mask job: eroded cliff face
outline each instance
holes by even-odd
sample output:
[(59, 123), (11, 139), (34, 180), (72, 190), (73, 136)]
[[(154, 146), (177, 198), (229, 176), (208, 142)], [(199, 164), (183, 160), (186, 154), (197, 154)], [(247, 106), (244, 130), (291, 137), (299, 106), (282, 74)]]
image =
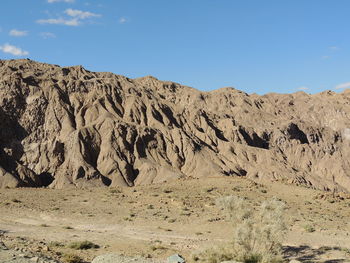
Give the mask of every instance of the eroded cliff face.
[(209, 92), (203, 92), (171, 82), (160, 81), (152, 77), (132, 79), (110, 73), (100, 73), (90, 72), (79, 66), (66, 68), (27, 60), (0, 61), (0, 187), (45, 186), (60, 188), (73, 186), (80, 187), (128, 185), (159, 183), (180, 178), (214, 176), (244, 176), (258, 180), (283, 181), (327, 190), (350, 191), (350, 90), (338, 94), (330, 91), (312, 95), (301, 92), (285, 95), (280, 94), (250, 95), (232, 88), (225, 88)]

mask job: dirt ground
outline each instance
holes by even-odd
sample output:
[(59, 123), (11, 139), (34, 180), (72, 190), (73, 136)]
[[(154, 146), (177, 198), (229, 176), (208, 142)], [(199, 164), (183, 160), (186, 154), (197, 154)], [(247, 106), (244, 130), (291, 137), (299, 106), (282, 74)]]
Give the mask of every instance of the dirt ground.
[[(303, 262), (350, 262), (350, 196), (327, 193), (302, 187), (285, 185), (278, 183), (256, 183), (244, 178), (221, 177), (215, 178), (185, 180), (157, 185), (139, 186), (131, 188), (98, 188), (81, 190), (77, 189), (58, 190), (54, 189), (8, 189), (0, 190), (0, 239), (8, 247), (22, 251), (33, 251), (47, 255), (55, 259), (61, 260), (68, 254), (76, 254), (89, 263), (95, 256), (111, 252), (131, 256), (140, 255), (144, 257), (165, 259), (167, 256), (178, 253), (189, 259), (195, 252), (230, 240), (233, 229), (224, 212), (215, 205), (215, 200), (219, 197), (230, 195), (244, 196), (257, 207), (264, 200), (276, 197), (287, 203), (286, 215), (289, 228), (284, 244), (285, 256), (289, 259), (297, 259)], [(96, 243), (100, 248), (83, 250), (68, 248), (71, 243), (86, 240)]]

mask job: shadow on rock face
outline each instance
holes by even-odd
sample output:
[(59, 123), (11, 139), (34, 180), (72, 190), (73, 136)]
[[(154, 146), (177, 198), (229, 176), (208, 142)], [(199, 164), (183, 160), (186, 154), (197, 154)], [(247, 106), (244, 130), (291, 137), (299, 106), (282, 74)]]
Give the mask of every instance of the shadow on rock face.
[(288, 128), (287, 131), (291, 139), (299, 140), (301, 144), (308, 144), (309, 142), (306, 135), (303, 131), (299, 129), (298, 125), (291, 123)]
[(48, 172), (44, 172), (40, 174), (39, 177), (41, 181), (43, 187), (46, 187), (50, 185), (54, 180), (54, 178), (52, 174)]

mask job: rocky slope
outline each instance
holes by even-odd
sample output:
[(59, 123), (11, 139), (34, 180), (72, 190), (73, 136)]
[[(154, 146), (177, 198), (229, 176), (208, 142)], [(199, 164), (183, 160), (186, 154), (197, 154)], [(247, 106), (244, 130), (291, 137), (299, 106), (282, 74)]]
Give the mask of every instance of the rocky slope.
[(276, 180), (305, 185), (325, 190), (350, 191), (350, 89), (340, 93), (328, 91), (313, 95), (302, 92), (287, 94), (250, 95), (232, 88), (225, 88), (209, 92), (203, 92), (176, 83), (160, 81), (152, 77), (133, 79), (109, 73), (98, 73), (87, 71), (82, 66), (65, 67), (40, 63), (29, 60), (0, 60), (0, 188), (29, 186), (34, 187), (49, 186), (54, 188), (129, 185), (159, 183), (179, 178), (189, 178), (220, 175), (249, 177), (255, 180)]

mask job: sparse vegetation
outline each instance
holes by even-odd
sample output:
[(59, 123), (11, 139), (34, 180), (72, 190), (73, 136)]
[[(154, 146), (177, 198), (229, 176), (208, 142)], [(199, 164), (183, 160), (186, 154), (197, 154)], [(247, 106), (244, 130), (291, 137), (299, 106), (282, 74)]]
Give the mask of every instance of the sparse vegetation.
[[(277, 195), (280, 201), (286, 202), (289, 232), (293, 233), (292, 240), (285, 240), (288, 245), (284, 250), (286, 263), (293, 258), (307, 258), (311, 262), (321, 262), (335, 260), (349, 261), (350, 253), (344, 248), (350, 239), (346, 226), (348, 199), (331, 205), (324, 199), (313, 198), (319, 191), (300, 188), (260, 186), (250, 188), (250, 182), (244, 179), (227, 177), (209, 179), (172, 182), (156, 188), (152, 185), (138, 186), (136, 193), (131, 194), (132, 188), (123, 189), (127, 197), (123, 198), (119, 195), (109, 193), (110, 188), (93, 189), (92, 192), (87, 190), (59, 191), (48, 189), (29, 189), (20, 194), (14, 190), (0, 192), (0, 208), (5, 217), (17, 222), (18, 214), (31, 218), (36, 211), (36, 225), (20, 224), (28, 233), (36, 231), (38, 240), (24, 240), (19, 236), (14, 240), (10, 235), (3, 243), (18, 247), (18, 253), (24, 253), (22, 249), (30, 251), (40, 250), (37, 254), (54, 257), (64, 263), (63, 256), (70, 253), (77, 255), (87, 262), (96, 256), (116, 251), (130, 256), (135, 254), (164, 259), (173, 254), (178, 253), (186, 256), (186, 262), (192, 262), (188, 254), (196, 248), (209, 249), (194, 256), (198, 263), (218, 263), (229, 260), (240, 262), (261, 262), (261, 254), (253, 253), (241, 258), (236, 251), (236, 245), (233, 241), (236, 234), (229, 219), (225, 211), (231, 212), (225, 206), (217, 207), (216, 197), (234, 194), (241, 197), (253, 216), (261, 210), (262, 197)], [(88, 240), (100, 245), (100, 249), (92, 249), (82, 250), (68, 247), (70, 242)], [(305, 224), (312, 226), (317, 234), (308, 234), (304, 228)], [(172, 194), (164, 194), (162, 189), (173, 189)], [(233, 192), (234, 185), (241, 188), (241, 192)], [(23, 202), (18, 204), (11, 202), (15, 197)], [(61, 200), (64, 196), (70, 199), (68, 203)], [(51, 210), (56, 207), (60, 207), (60, 213)], [(49, 238), (41, 242), (42, 238), (49, 235), (54, 239)], [(149, 204), (154, 205), (153, 209), (146, 209)], [(267, 194), (260, 193), (262, 189), (267, 189)], [(62, 220), (49, 220), (53, 218), (62, 217)], [(126, 237), (113, 240), (113, 236)], [(4, 202), (10, 202), (9, 207), (4, 206)], [(44, 222), (50, 227), (40, 227)], [(211, 193), (206, 190), (212, 188), (216, 188)], [(89, 206), (81, 200), (89, 200)], [(180, 213), (192, 213), (188, 217)], [(144, 237), (150, 232), (150, 240)], [(338, 240), (344, 240), (344, 243), (338, 244)], [(320, 239), (326, 235), (327, 240)], [(280, 259), (277, 254), (275, 261)], [(303, 235), (309, 236), (304, 240)], [(14, 208), (21, 208), (20, 212)], [(329, 247), (320, 247), (325, 244)], [(191, 187), (195, 184), (199, 187)]]
[(88, 241), (80, 241), (76, 242), (73, 242), (68, 245), (69, 248), (79, 250), (84, 250), (96, 248), (98, 248), (100, 247), (96, 244), (92, 242)]
[(311, 225), (309, 224), (304, 226), (304, 230), (309, 233), (315, 232), (315, 228)]
[(213, 248), (205, 250), (197, 254), (192, 255), (192, 260), (196, 262), (215, 263), (219, 263), (225, 261), (233, 260), (234, 256), (230, 250), (224, 247), (215, 247), (217, 248)]
[(63, 243), (57, 241), (53, 241), (49, 243), (48, 246), (51, 247), (63, 247), (64, 246)]
[(113, 188), (108, 191), (113, 194), (118, 194), (123, 192), (119, 189), (117, 188)]
[(136, 217), (136, 213), (131, 212), (129, 215), (131, 218)]
[(154, 244), (156, 245), (151, 245), (150, 248), (152, 251), (162, 250), (166, 250), (167, 248), (159, 244)]
[(347, 254), (350, 255), (350, 249), (348, 248), (341, 248), (341, 252), (342, 251)]
[(180, 216), (189, 216), (192, 214), (189, 212), (182, 212), (181, 211)]
[(66, 263), (82, 263), (83, 261), (83, 260), (80, 256), (73, 254), (65, 254), (62, 259), (64, 259), (62, 260)]
[(208, 193), (209, 193), (217, 189), (214, 187), (210, 187), (203, 190)]

